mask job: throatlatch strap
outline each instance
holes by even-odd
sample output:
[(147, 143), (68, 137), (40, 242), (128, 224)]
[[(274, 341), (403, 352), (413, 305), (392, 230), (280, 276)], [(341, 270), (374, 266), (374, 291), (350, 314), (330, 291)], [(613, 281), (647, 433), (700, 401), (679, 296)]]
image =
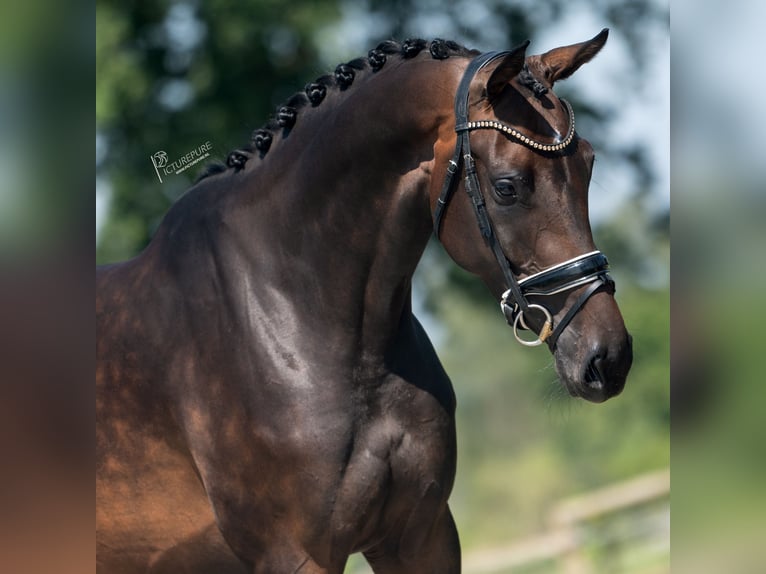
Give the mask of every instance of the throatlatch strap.
[(434, 233), (437, 239), (439, 239), (441, 223), (443, 212), (448, 202), (454, 187), (453, 183), (454, 177), (458, 170), (460, 165), (460, 147), (459, 143), (460, 135), (458, 135), (458, 143), (452, 158), (449, 163), (447, 169), (447, 174), (439, 197), (435, 208), (433, 217)]

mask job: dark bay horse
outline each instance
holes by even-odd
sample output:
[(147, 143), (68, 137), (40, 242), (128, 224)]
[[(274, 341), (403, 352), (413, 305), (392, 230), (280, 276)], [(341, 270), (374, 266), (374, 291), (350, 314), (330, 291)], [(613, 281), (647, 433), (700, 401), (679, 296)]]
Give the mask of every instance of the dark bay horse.
[(616, 304), (605, 258), (594, 246), (588, 219), (587, 193), (594, 157), (593, 148), (575, 133), (572, 108), (554, 95), (551, 87), (594, 57), (606, 42), (606, 30), (589, 41), (526, 57), (526, 44), (508, 52), (481, 54), (444, 40), (388, 42), (312, 83), (282, 106), (247, 147), (232, 152), (225, 166), (212, 168), (170, 209), (149, 246), (137, 258), (97, 270), (97, 566), (100, 573), (341, 573), (350, 553), (363, 552), (376, 573), (451, 573), (460, 571), (459, 539), (447, 502), (454, 482), (456, 458), (453, 388), (411, 306), (411, 277), (433, 229), (454, 261), (484, 280), (520, 340), (550, 346), (561, 381), (572, 395), (599, 402), (621, 392), (632, 360), (631, 342)]

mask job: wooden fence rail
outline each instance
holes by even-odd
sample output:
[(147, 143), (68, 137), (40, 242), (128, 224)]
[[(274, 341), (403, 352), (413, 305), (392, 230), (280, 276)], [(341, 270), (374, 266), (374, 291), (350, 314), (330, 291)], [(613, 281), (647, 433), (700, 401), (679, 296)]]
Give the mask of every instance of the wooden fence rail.
[[(590, 524), (636, 508), (667, 499), (670, 491), (669, 469), (664, 469), (584, 494), (563, 500), (553, 507), (549, 515), (549, 532), (501, 548), (478, 551), (465, 555), (463, 562), (463, 573), (468, 574), (491, 574), (510, 571), (539, 562), (555, 560), (560, 565), (556, 571), (565, 574), (589, 574), (595, 571), (583, 550), (585, 533)], [(660, 536), (667, 542), (667, 532), (661, 532)], [(669, 514), (669, 504), (664, 511)]]

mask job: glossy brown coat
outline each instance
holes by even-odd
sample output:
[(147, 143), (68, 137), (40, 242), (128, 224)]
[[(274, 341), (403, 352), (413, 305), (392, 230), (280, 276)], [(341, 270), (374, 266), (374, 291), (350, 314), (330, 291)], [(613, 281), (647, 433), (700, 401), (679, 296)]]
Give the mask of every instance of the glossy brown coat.
[[(97, 270), (97, 570), (103, 574), (150, 572), (341, 573), (350, 553), (364, 552), (376, 573), (458, 573), (461, 564), (458, 537), (447, 503), (455, 475), (455, 394), (430, 342), (411, 310), (411, 277), (431, 233), (431, 212), (454, 144), (453, 97), (468, 57), (435, 59), (427, 52), (405, 59), (391, 55), (382, 70), (360, 72), (347, 90), (330, 89), (324, 103), (301, 111), (295, 127), (278, 135), (264, 158), (254, 157), (241, 170), (231, 170), (201, 180), (170, 209), (149, 247), (133, 260)], [(582, 139), (567, 156), (541, 157), (495, 134), (475, 134), (477, 160), (486, 194), (491, 194), (493, 173), (522, 168), (535, 182), (528, 206), (490, 206), (507, 256), (521, 276), (592, 247), (586, 209), (591, 149)], [(629, 339), (611, 294), (599, 293), (590, 300), (570, 329), (578, 334), (563, 335), (555, 357), (569, 391), (600, 401), (621, 389), (629, 364)], [(563, 121), (556, 96), (548, 96), (550, 106), (517, 83), (517, 70), (489, 71), (490, 76), (477, 79), (475, 113), (499, 118), (537, 136), (550, 137)], [(465, 197), (455, 198), (444, 218), (443, 244), (457, 262), (481, 276), (496, 296), (502, 288)], [(582, 379), (594, 350), (614, 357), (613, 379), (598, 396)], [(494, 72), (508, 74), (502, 98), (482, 103), (482, 90)]]

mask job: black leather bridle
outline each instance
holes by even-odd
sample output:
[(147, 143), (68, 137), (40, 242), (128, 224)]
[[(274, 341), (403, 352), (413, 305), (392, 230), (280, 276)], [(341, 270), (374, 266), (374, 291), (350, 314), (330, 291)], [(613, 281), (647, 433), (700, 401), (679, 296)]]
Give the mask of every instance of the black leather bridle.
[[(455, 109), (457, 140), (454, 154), (448, 165), (446, 178), (436, 205), (433, 216), (435, 234), (438, 239), (442, 218), (455, 186), (453, 182), (462, 162), (465, 174), (464, 187), (472, 203), (482, 237), (495, 256), (504, 276), (508, 288), (502, 296), (500, 306), (518, 341), (526, 346), (535, 346), (547, 342), (552, 351), (561, 333), (575, 315), (595, 292), (604, 286), (614, 289), (614, 283), (608, 273), (609, 264), (605, 255), (599, 251), (593, 251), (563, 262), (521, 280), (517, 280), (494, 232), (478, 179), (474, 160), (471, 154), (469, 133), (478, 129), (494, 129), (505, 133), (521, 144), (542, 152), (556, 152), (565, 149), (574, 138), (574, 115), (570, 104), (563, 100), (569, 114), (569, 129), (564, 139), (554, 144), (545, 144), (535, 141), (507, 125), (494, 120), (470, 122), (468, 118), (468, 96), (471, 82), (477, 72), (492, 61), (510, 52), (489, 52), (480, 55), (470, 62), (460, 82), (455, 100)], [(588, 285), (554, 328), (552, 315), (544, 305), (528, 302), (527, 296), (550, 296), (580, 287)], [(544, 314), (545, 321), (535, 341), (523, 340), (518, 333), (518, 328), (529, 329), (528, 325), (524, 318), (532, 309)]]

